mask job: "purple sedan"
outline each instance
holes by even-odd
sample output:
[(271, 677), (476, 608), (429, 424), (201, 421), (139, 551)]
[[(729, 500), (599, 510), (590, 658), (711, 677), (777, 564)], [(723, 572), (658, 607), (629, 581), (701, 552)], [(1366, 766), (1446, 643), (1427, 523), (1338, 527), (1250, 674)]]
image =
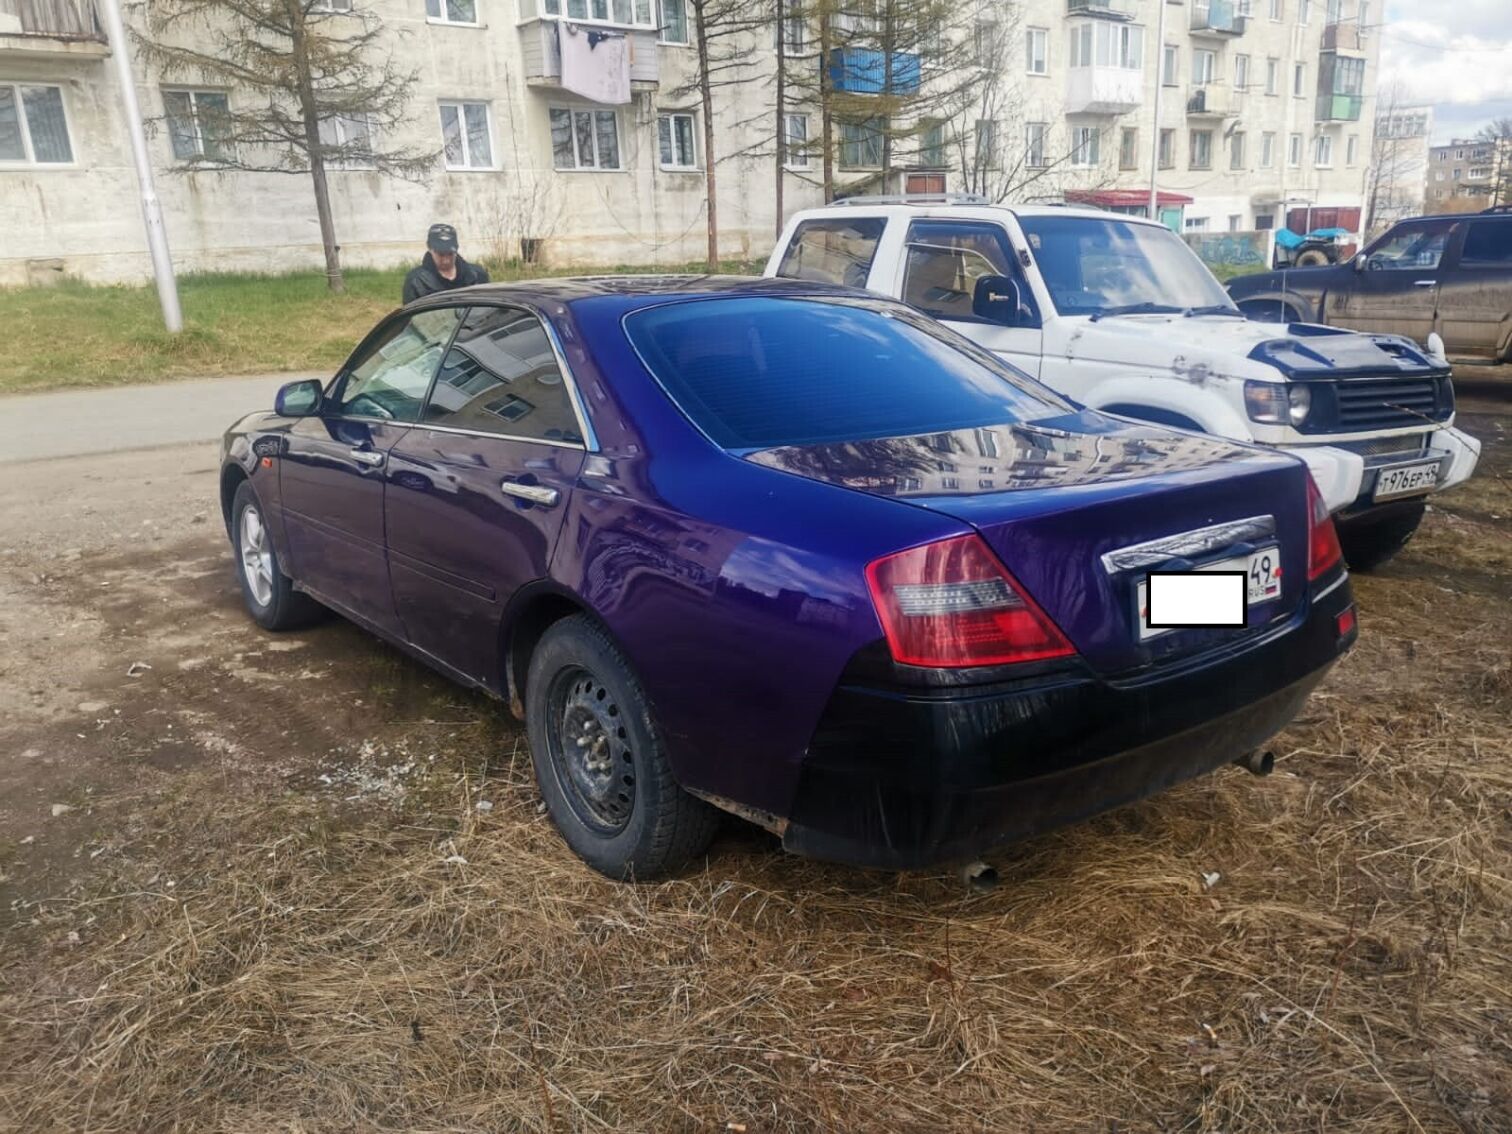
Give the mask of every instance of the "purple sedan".
[[(766, 826), (793, 852), (897, 870), (976, 857), (997, 845), (1135, 800), (1254, 752), (1289, 721), (1356, 634), (1351, 593), (1332, 527), (1302, 463), (1276, 452), (1118, 419), (1082, 409), (909, 308), (865, 293), (796, 281), (677, 277), (568, 280), (472, 288), (423, 299), (381, 321), (329, 383), (295, 382), (224, 436), (221, 496), (248, 612), (269, 631), (295, 627), (329, 607), (463, 684), (504, 700), (526, 723), (538, 784), (561, 835), (588, 864), (616, 878), (660, 876), (704, 852), (722, 809)], [(1149, 617), (1154, 580), (1221, 572), (1243, 576), (1240, 625), (1187, 624)]]

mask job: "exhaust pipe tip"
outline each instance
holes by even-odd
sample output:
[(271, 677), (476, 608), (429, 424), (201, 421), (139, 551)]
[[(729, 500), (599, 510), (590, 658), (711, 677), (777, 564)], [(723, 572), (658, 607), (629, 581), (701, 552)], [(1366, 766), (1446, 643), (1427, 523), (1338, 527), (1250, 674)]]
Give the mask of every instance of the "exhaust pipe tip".
[(986, 893), (996, 889), (999, 883), (999, 876), (993, 866), (981, 861), (974, 861), (963, 866), (960, 873), (963, 882), (969, 889), (981, 893)]
[(1256, 776), (1267, 776), (1274, 770), (1275, 758), (1273, 751), (1266, 749), (1258, 749), (1248, 753), (1233, 762)]

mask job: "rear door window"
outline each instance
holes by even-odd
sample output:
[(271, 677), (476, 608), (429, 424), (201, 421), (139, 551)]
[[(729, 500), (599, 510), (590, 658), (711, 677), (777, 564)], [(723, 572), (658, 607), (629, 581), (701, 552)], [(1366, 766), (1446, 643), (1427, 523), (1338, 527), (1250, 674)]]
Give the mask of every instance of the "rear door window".
[(841, 217), (806, 221), (799, 223), (776, 273), (781, 277), (861, 287), (865, 287), (871, 266), (886, 223), (883, 218)]
[[(1024, 303), (1032, 305), (1032, 298), (1016, 272), (1011, 248), (1001, 225), (942, 221), (912, 222), (908, 231), (903, 298), (910, 305), (938, 319), (980, 323), (973, 309), (976, 282), (986, 276), (1005, 276), (1018, 280)], [(1038, 323), (1033, 316), (1024, 323)]]
[(562, 372), (545, 327), (535, 314), (518, 308), (475, 307), (470, 310), (443, 361), (422, 415), (424, 424), (539, 441), (582, 445), (583, 439)]
[(1512, 270), (1512, 217), (1505, 220), (1478, 220), (1469, 223), (1460, 262), (1467, 267)]
[(678, 302), (633, 313), (625, 319), (626, 333), (656, 379), (690, 420), (718, 445), (736, 450), (916, 435), (1037, 419), (1070, 411), (1068, 403), (948, 329), (902, 306), (840, 297), (731, 297)]

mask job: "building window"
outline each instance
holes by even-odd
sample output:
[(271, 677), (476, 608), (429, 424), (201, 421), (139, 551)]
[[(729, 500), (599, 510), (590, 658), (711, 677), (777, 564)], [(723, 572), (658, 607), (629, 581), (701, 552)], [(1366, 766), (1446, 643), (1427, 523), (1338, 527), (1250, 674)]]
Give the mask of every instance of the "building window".
[(426, 9), (427, 19), (432, 22), (452, 24), (478, 25), (476, 0), (426, 0)]
[(1048, 30), (1030, 27), (1026, 32), (1026, 69), (1029, 74), (1044, 75), (1048, 73)]
[(1100, 129), (1094, 126), (1076, 126), (1071, 129), (1072, 144), (1071, 165), (1082, 167), (1096, 167), (1099, 163), (1099, 143)]
[[(1467, 172), (1467, 179), (1474, 180), (1484, 180), (1490, 178), (1493, 172), (1492, 167), (1486, 166), (1477, 167), (1471, 166)], [(1351, 142), (1355, 141), (1353, 135), (1350, 140)], [(1350, 164), (1353, 164), (1352, 159)]]
[(808, 116), (804, 114), (786, 114), (785, 118), (784, 165), (792, 169), (809, 169), (810, 159), (807, 147), (808, 143)]
[(1269, 13), (1271, 21), (1280, 21), (1284, 19), (1284, 0), (1269, 0)]
[[(660, 42), (671, 44), (684, 45), (689, 42), (686, 8), (686, 0), (660, 0), (660, 9), (659, 36)], [(801, 18), (796, 21), (801, 32), (803, 26)], [(795, 21), (789, 20), (790, 25)]]
[(439, 105), (443, 137), (443, 150), (446, 167), (453, 170), (472, 169), (493, 169), (491, 133), (488, 104), (480, 102), (444, 102)]
[(976, 159), (978, 168), (996, 168), (998, 160), (997, 143), (998, 125), (996, 121), (982, 119), (975, 122)]
[(1236, 54), (1234, 58), (1235, 66), (1235, 77), (1234, 84), (1237, 91), (1243, 92), (1248, 89), (1250, 72), (1250, 56), (1246, 54)]
[(1191, 130), (1189, 136), (1189, 168), (1195, 170), (1203, 170), (1210, 169), (1212, 164), (1212, 130)]
[(173, 155), (177, 160), (190, 161), (198, 160), (217, 161), (227, 160), (232, 156), (231, 131), (228, 95), (224, 92), (181, 90), (165, 90), (163, 94), (165, 114)]
[(349, 12), (353, 10), (353, 0), (314, 0), (309, 10), (314, 13), (336, 13)]
[(1143, 31), (1141, 27), (1103, 21), (1089, 22), (1072, 23), (1069, 27), (1070, 45), (1070, 66), (1074, 68), (1100, 66), (1131, 70), (1142, 70), (1142, 49)]
[(1276, 58), (1267, 58), (1266, 66), (1265, 94), (1275, 96), (1279, 94), (1279, 78), (1280, 60)]
[(1026, 165), (1030, 168), (1044, 168), (1048, 165), (1047, 154), (1047, 138), (1048, 124), (1041, 122), (1026, 123)]
[(930, 121), (925, 124), (920, 136), (920, 145), (918, 159), (920, 165), (927, 168), (946, 168), (949, 164), (949, 156), (947, 151), (945, 123), (937, 121)]
[(696, 150), (694, 136), (694, 116), (690, 113), (664, 113), (657, 116), (659, 167), (669, 170), (697, 170)]
[(883, 135), (886, 120), (878, 117), (857, 121), (842, 122), (840, 129), (840, 166), (844, 169), (858, 169), (879, 168), (882, 163)]
[(1178, 85), (1179, 69), (1179, 46), (1172, 44), (1167, 44), (1163, 46), (1162, 59), (1162, 85), (1167, 86), (1174, 86)]
[[(565, 0), (565, 13), (563, 9), (564, 0), (540, 0), (542, 16), (549, 18), (559, 18), (565, 14), (566, 18), (573, 20), (652, 28), (660, 26), (666, 20), (657, 21), (653, 19), (653, 0)], [(532, 0), (526, 0), (522, 7), (532, 6)]]
[(1216, 52), (1206, 49), (1193, 49), (1193, 57), (1192, 82), (1193, 86), (1210, 84), (1214, 82), (1216, 67)]
[(1120, 135), (1119, 158), (1119, 169), (1129, 170), (1138, 168), (1138, 130), (1134, 127), (1122, 127)]
[(1260, 159), (1260, 169), (1273, 169), (1274, 161), (1275, 132), (1262, 132)]
[(615, 112), (559, 108), (550, 108), (549, 117), (553, 151), (553, 164), (556, 169), (565, 171), (590, 169), (615, 170), (622, 168), (618, 135), (618, 117)]
[(1245, 150), (1246, 136), (1245, 132), (1240, 131), (1232, 134), (1230, 140), (1230, 170), (1245, 170)]
[(1209, 218), (1203, 217), (1197, 217), (1195, 218), (1188, 218), (1184, 221), (1186, 230), (1191, 231), (1206, 231), (1209, 227)]
[(1325, 134), (1318, 134), (1315, 139), (1315, 147), (1314, 164), (1318, 167), (1332, 167), (1332, 152), (1333, 138)]
[(1161, 169), (1170, 169), (1175, 167), (1175, 138), (1176, 132), (1174, 128), (1162, 128), (1159, 135), (1159, 143), (1158, 164)]
[(1293, 168), (1300, 168), (1302, 156), (1302, 145), (1303, 137), (1301, 133), (1292, 133), (1289, 138), (1288, 157), (1288, 167)]
[(320, 143), (334, 152), (327, 155), (327, 164), (335, 168), (354, 170), (375, 168), (373, 145), (374, 130), (371, 118), (368, 114), (337, 115), (319, 122)]
[[(806, 48), (807, 38), (807, 27), (803, 12), (803, 0), (783, 0), (782, 4), (785, 14), (780, 26), (784, 55), (793, 56), (803, 53)], [(663, 8), (664, 13), (667, 6), (664, 1)], [(678, 0), (680, 8), (682, 0)]]
[(1356, 134), (1350, 134), (1346, 141), (1346, 164), (1350, 166), (1354, 166), (1358, 163), (1359, 151), (1359, 136)]
[(1306, 24), (1310, 22), (1311, 6), (1311, 0), (1298, 0), (1298, 24)]
[(74, 159), (60, 86), (0, 83), (0, 161), (31, 164), (70, 164)]
[(1341, 21), (1342, 9), (1342, 0), (1326, 0), (1325, 9), (1325, 23), (1329, 25), (1336, 24)]
[(1296, 97), (1305, 97), (1305, 89), (1306, 65), (1302, 63), (1294, 63), (1293, 95)]

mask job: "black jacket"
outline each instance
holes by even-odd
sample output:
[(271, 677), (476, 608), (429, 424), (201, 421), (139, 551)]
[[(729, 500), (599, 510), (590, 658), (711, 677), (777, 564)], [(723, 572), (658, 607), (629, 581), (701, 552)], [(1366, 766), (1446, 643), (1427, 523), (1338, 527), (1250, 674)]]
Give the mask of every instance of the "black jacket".
[(406, 304), (418, 298), (438, 292), (489, 282), (489, 274), (481, 266), (465, 261), (459, 254), (456, 258), (456, 274), (454, 279), (448, 280), (441, 276), (436, 269), (431, 255), (428, 250), (421, 263), (407, 273), (403, 285), (402, 302)]

